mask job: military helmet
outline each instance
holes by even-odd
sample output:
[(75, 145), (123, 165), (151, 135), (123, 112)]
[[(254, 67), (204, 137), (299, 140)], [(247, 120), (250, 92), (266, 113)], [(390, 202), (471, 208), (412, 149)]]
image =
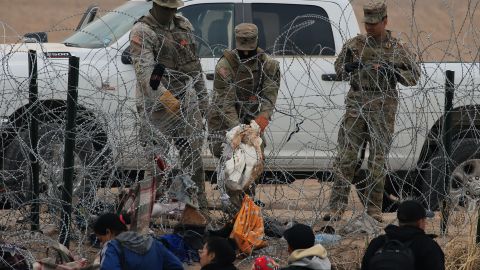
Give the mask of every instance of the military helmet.
[(374, 0), (370, 2), (363, 6), (364, 14), (364, 20), (362, 20), (366, 23), (375, 24), (380, 22), (384, 19), (383, 18), (387, 16), (387, 7), (384, 0)]
[(153, 0), (153, 2), (160, 6), (170, 8), (178, 8), (184, 6), (184, 4), (182, 0)]
[(235, 27), (236, 48), (240, 50), (253, 50), (257, 48), (258, 42), (258, 29), (256, 25), (251, 23), (241, 23)]

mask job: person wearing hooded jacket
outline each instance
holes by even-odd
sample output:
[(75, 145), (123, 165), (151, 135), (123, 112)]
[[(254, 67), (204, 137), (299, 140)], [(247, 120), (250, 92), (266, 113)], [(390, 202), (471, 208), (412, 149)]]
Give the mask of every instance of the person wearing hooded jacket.
[(210, 237), (206, 242), (201, 250), (199, 250), (201, 270), (237, 270), (234, 263), (236, 257), (235, 248), (235, 244), (232, 239), (223, 238), (219, 237)]
[(100, 270), (125, 270), (130, 269), (153, 270), (165, 269), (172, 270), (183, 270), (183, 266), (179, 259), (168, 250), (162, 243), (150, 236), (140, 234), (133, 231), (127, 231), (127, 227), (120, 217), (112, 213), (108, 213), (99, 217), (96, 221), (93, 227), (95, 233), (97, 237), (103, 245), (100, 257)]
[(288, 250), (290, 254), (288, 258), (288, 265), (280, 270), (303, 270), (307, 269), (320, 270), (331, 270), (331, 264), (328, 258), (326, 249), (320, 244), (315, 245), (315, 236), (311, 227), (304, 224), (296, 224), (285, 231), (283, 236), (287, 240), (288, 246)]
[(419, 270), (445, 270), (445, 261), (444, 254), (441, 248), (433, 239), (436, 235), (429, 235), (425, 233), (426, 221), (426, 217), (433, 217), (433, 213), (427, 212), (419, 202), (409, 200), (401, 203), (398, 208), (397, 213), (397, 217), (399, 221), (399, 226), (390, 224), (385, 229), (386, 235), (381, 235), (373, 239), (368, 246), (362, 261), (362, 270), (366, 270), (370, 269), (369, 265), (373, 257), (385, 244), (387, 239), (398, 240), (403, 243), (410, 242), (409, 247), (413, 253), (414, 261), (414, 269)]

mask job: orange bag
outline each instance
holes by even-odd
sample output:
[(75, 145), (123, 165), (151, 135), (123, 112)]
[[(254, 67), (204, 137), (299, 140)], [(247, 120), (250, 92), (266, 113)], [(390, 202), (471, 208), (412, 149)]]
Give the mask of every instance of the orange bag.
[(260, 207), (255, 204), (251, 198), (246, 194), (243, 199), (242, 206), (235, 220), (234, 226), (230, 236), (236, 243), (241, 252), (247, 254), (251, 254), (254, 249), (262, 248), (266, 246), (266, 241), (263, 240), (264, 236), (264, 224), (263, 219), (261, 215), (261, 211)]

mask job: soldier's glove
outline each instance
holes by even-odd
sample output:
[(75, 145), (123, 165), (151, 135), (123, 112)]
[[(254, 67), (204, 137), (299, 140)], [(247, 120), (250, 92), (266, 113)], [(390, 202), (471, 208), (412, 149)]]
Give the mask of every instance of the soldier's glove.
[(344, 70), (348, 73), (350, 73), (354, 71), (355, 70), (363, 68), (363, 64), (359, 61), (354, 62), (346, 63), (344, 66)]
[(397, 75), (400, 75), (396, 72), (395, 68), (388, 64), (382, 64), (378, 69), (378, 71), (381, 75), (386, 77), (389, 81), (392, 80), (397, 80)]
[(269, 124), (269, 120), (265, 117), (262, 115), (259, 116), (254, 119), (254, 120), (258, 125), (260, 128), (261, 133), (263, 133), (268, 125)]
[(159, 63), (155, 65), (151, 75), (149, 83), (151, 87), (153, 90), (157, 90), (159, 86), (165, 70), (165, 66)]
[(180, 109), (180, 102), (170, 91), (166, 90), (159, 98), (159, 100), (168, 111), (174, 114), (177, 114)]

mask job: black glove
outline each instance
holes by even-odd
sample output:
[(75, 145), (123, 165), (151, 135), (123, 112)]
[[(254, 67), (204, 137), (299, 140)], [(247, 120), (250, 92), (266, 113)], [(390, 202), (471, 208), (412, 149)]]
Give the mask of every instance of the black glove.
[(359, 69), (363, 67), (363, 64), (361, 62), (357, 61), (358, 62), (354, 62), (346, 63), (344, 66), (344, 70), (348, 73), (350, 73), (354, 71), (355, 70)]
[(157, 64), (156, 64), (153, 70), (151, 75), (149, 84), (153, 90), (157, 90), (159, 86), (163, 75), (165, 70), (165, 66), (159, 63)]

